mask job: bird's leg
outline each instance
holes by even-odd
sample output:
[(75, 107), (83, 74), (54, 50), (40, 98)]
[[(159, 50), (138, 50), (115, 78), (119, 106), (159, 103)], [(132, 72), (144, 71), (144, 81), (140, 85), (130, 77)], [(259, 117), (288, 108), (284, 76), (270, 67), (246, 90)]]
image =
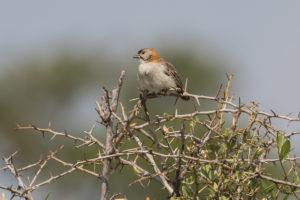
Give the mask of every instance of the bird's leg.
[(146, 89), (142, 91), (143, 93), (144, 98), (153, 98), (157, 97), (157, 93), (153, 92), (148, 92), (150, 91)]
[(143, 100), (146, 100), (147, 96), (148, 96), (149, 92), (147, 89), (143, 89), (145, 90), (142, 90), (142, 95), (141, 96)]
[(161, 94), (165, 96), (166, 96), (169, 90), (169, 88), (165, 88), (161, 90), (160, 93)]
[(183, 89), (181, 88), (175, 88), (175, 91), (179, 94), (183, 94)]
[(149, 91), (145, 89), (140, 91), (143, 92), (140, 94), (140, 98), (139, 96), (142, 105), (146, 103), (147, 96), (149, 92)]

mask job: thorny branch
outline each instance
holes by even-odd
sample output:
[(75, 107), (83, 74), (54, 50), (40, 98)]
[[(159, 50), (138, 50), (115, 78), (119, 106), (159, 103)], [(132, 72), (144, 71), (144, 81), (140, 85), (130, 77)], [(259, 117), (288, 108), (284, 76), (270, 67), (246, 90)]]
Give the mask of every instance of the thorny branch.
[[(96, 104), (96, 110), (100, 118), (99, 124), (106, 128), (105, 141), (98, 140), (94, 132), (95, 124), (89, 131), (85, 131), (83, 137), (53, 130), (50, 122), (48, 128), (40, 128), (34, 125), (24, 126), (18, 124), (16, 130), (30, 130), (42, 135), (47, 134), (51, 136), (50, 141), (57, 143), (54, 138), (63, 137), (75, 142), (74, 147), (78, 148), (94, 146), (98, 147), (98, 154), (88, 159), (84, 158), (71, 162), (64, 161), (58, 154), (63, 149), (63, 145), (43, 159), (23, 167), (17, 167), (13, 161), (16, 157), (16, 153), (4, 159), (4, 167), (0, 170), (8, 170), (16, 180), (16, 185), (8, 186), (0, 185), (0, 189), (9, 191), (12, 199), (19, 197), (29, 200), (33, 199), (32, 192), (52, 182), (76, 171), (79, 171), (101, 179), (101, 200), (113, 199), (122, 194), (110, 194), (109, 185), (109, 175), (117, 168), (123, 169), (123, 166), (128, 166), (133, 169), (137, 177), (128, 186), (153, 180), (166, 189), (169, 198), (185, 197), (187, 199), (200, 199), (200, 194), (213, 199), (218, 198), (236, 199), (277, 198), (281, 195), (291, 195), (298, 199), (298, 192), (300, 188), (300, 180), (297, 171), (300, 166), (299, 157), (290, 157), (290, 138), (300, 133), (300, 131), (289, 132), (285, 130), (281, 130), (272, 125), (272, 119), (280, 119), (290, 123), (300, 121), (299, 116), (294, 118), (287, 115), (280, 115), (271, 110), (271, 113), (258, 110), (258, 103), (253, 102), (249, 105), (242, 103), (240, 99), (237, 104), (229, 93), (232, 76), (228, 76), (228, 82), (224, 90), (220, 88), (215, 97), (191, 94), (185, 91), (183, 95), (192, 99), (187, 104), (195, 102), (199, 105), (194, 111), (185, 113), (178, 113), (177, 108), (173, 114), (154, 115), (147, 107), (152, 98), (161, 98), (161, 96), (172, 96), (179, 97), (180, 95), (173, 91), (156, 94), (143, 94), (138, 98), (130, 101), (136, 101), (131, 110), (119, 101), (121, 89), (126, 71), (122, 71), (116, 88), (110, 91), (103, 87), (104, 94)], [(64, 167), (64, 171), (41, 179), (41, 175), (51, 159)], [(280, 165), (282, 176), (271, 174), (268, 169), (272, 168), (274, 163)], [(210, 101), (215, 108), (210, 110), (201, 110), (200, 101)], [(21, 174), (29, 170), (35, 170), (34, 174), (26, 182)], [(239, 122), (248, 120), (246, 128), (239, 124)], [(130, 141), (130, 147), (123, 145)], [(120, 105), (121, 111), (117, 112), (118, 105)]]
[[(106, 134), (105, 153), (108, 155), (112, 154), (115, 150), (113, 142), (113, 137), (116, 135), (114, 131), (114, 116), (111, 114), (116, 112), (118, 104), (119, 104), (119, 96), (121, 88), (125, 74), (125, 71), (122, 71), (118, 83), (117, 87), (111, 91), (111, 96), (109, 96), (108, 91), (105, 90), (105, 96), (103, 97), (106, 103), (106, 111), (102, 110), (102, 114), (100, 114), (100, 116), (106, 128)], [(112, 159), (108, 158), (104, 160), (103, 164), (102, 175), (101, 180), (102, 178), (101, 193), (101, 200), (105, 200), (109, 199), (109, 176), (111, 168), (111, 160)], [(97, 103), (100, 107), (104, 107), (101, 104)], [(108, 118), (103, 116), (108, 116), (106, 115), (110, 116)], [(99, 113), (101, 113), (100, 110)], [(111, 103), (110, 101), (111, 98)]]

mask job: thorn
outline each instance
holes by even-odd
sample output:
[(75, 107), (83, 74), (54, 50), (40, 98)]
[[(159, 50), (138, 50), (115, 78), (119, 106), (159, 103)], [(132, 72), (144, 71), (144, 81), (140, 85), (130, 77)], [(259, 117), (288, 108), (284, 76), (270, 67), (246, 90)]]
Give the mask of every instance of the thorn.
[(222, 89), (223, 85), (221, 84), (219, 88), (215, 97), (216, 99), (218, 97)]
[(271, 109), (272, 114), (273, 112), (274, 117), (277, 117), (277, 114)]
[(130, 102), (134, 101), (138, 101), (140, 98), (134, 98), (129, 100)]
[(30, 123), (30, 125), (33, 129), (37, 130), (37, 127), (35, 125), (31, 125)]
[(15, 151), (10, 157), (12, 158), (13, 157), (19, 152), (17, 151)]
[(200, 102), (198, 98), (196, 96), (195, 99), (199, 107), (200, 107)]
[(226, 75), (227, 79), (229, 79), (229, 74), (227, 72)]
[(57, 135), (53, 135), (50, 139), (51, 142), (56, 136)]
[(184, 92), (186, 92), (187, 91), (188, 79), (187, 77), (185, 83)]

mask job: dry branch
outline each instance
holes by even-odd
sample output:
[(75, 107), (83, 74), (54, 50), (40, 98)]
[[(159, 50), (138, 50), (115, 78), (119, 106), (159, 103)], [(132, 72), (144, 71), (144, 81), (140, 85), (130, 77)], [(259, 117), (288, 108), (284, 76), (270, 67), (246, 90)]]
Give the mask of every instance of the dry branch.
[[(4, 167), (0, 170), (9, 170), (18, 184), (14, 186), (0, 185), (1, 189), (9, 191), (12, 195), (11, 199), (16, 198), (33, 199), (32, 192), (77, 170), (95, 177), (101, 180), (101, 200), (113, 199), (122, 194), (110, 194), (109, 185), (109, 176), (113, 169), (125, 166), (131, 167), (137, 177), (128, 185), (142, 184), (153, 180), (164, 188), (168, 194), (168, 198), (202, 199), (199, 196), (205, 194), (208, 199), (247, 199), (277, 198), (281, 195), (291, 195), (298, 199), (298, 192), (300, 188), (300, 179), (297, 172), (300, 166), (299, 157), (290, 157), (290, 138), (300, 134), (299, 130), (291, 132), (278, 129), (271, 123), (275, 119), (289, 122), (299, 122), (300, 118), (287, 115), (280, 115), (273, 110), (269, 113), (258, 109), (258, 103), (253, 102), (249, 105), (242, 103), (240, 98), (236, 104), (229, 92), (232, 75), (228, 77), (228, 83), (224, 89), (220, 88), (215, 97), (186, 93), (182, 94), (192, 99), (186, 103), (196, 102), (200, 108), (188, 113), (179, 113), (174, 106), (174, 114), (154, 115), (147, 105), (151, 103), (151, 98), (163, 98), (163, 96), (182, 96), (173, 91), (150, 95), (143, 93), (136, 101), (132, 108), (125, 108), (119, 100), (121, 88), (124, 80), (125, 72), (122, 71), (116, 87), (110, 91), (103, 87), (104, 94), (96, 104), (96, 110), (100, 118), (99, 124), (106, 128), (105, 142), (101, 142), (93, 133), (95, 125), (81, 136), (75, 136), (66, 132), (55, 131), (51, 127), (41, 128), (34, 125), (25, 126), (17, 125), (17, 131), (31, 130), (43, 135), (47, 133), (51, 135), (51, 142), (58, 143), (54, 138), (62, 136), (74, 142), (74, 148), (97, 146), (99, 154), (88, 159), (84, 158), (71, 162), (64, 161), (58, 154), (62, 147), (52, 152), (44, 159), (40, 159), (34, 163), (18, 168), (13, 161), (16, 156), (16, 152), (4, 160)], [(64, 166), (64, 171), (46, 178), (38, 182), (42, 173), (50, 160), (56, 161), (58, 166)], [(283, 176), (279, 177), (269, 173), (269, 169), (273, 167), (273, 163), (277, 165)], [(204, 111), (200, 106), (202, 101), (212, 102), (214, 109)], [(23, 179), (22, 173), (34, 169), (35, 172), (26, 183)], [(128, 142), (132, 143), (130, 147), (124, 148), (123, 144)], [(117, 110), (119, 104), (121, 109), (119, 116)], [(239, 124), (246, 121), (244, 127)], [(138, 164), (142, 160), (144, 164)]]

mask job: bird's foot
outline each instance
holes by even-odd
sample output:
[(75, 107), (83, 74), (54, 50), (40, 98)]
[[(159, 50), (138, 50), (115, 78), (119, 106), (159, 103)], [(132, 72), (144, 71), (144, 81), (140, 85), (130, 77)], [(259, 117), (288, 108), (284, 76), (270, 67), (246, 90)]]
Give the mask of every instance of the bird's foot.
[(163, 95), (166, 96), (168, 94), (169, 90), (169, 88), (165, 88), (163, 89), (158, 93)]

